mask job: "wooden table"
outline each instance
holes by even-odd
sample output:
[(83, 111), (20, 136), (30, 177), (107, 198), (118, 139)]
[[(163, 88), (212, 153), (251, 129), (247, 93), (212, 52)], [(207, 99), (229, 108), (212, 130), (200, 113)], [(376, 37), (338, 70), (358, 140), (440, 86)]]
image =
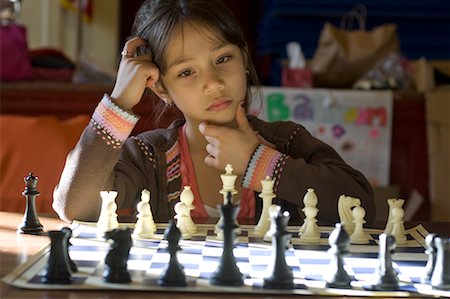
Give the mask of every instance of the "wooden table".
[[(0, 212), (0, 272), (2, 277), (10, 272), (49, 243), (49, 239), (45, 236), (39, 236), (19, 234), (16, 232), (17, 226), (21, 223), (23, 215), (6, 212)], [(62, 298), (79, 299), (100, 298), (104, 299), (113, 298), (129, 299), (134, 298), (171, 298), (169, 299), (209, 298), (213, 297), (217, 299), (224, 298), (228, 298), (232, 295), (223, 294), (195, 293), (188, 292), (184, 293), (173, 292), (137, 292), (115, 291), (62, 291), (58, 290), (54, 291), (46, 290), (25, 290), (17, 288), (1, 282), (0, 298), (5, 299), (10, 299), (14, 298), (18, 299), (51, 298)], [(449, 236), (450, 234), (450, 222), (442, 223), (422, 223), (428, 231)], [(68, 225), (55, 217), (42, 217), (41, 215), (40, 220), (46, 231), (58, 229)], [(286, 298), (293, 297), (288, 295), (282, 296), (266, 295), (232, 294), (233, 298), (237, 299), (244, 298)], [(414, 227), (417, 223), (406, 223), (406, 228)], [(383, 223), (379, 223), (374, 227), (382, 227)]]

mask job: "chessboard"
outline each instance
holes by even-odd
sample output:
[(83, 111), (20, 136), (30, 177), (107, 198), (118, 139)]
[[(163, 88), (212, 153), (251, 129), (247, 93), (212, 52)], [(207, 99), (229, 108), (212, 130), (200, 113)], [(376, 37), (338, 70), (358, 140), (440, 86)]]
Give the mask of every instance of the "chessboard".
[[(333, 227), (320, 227), (321, 235), (321, 243), (312, 245), (301, 244), (298, 234), (299, 227), (289, 225), (288, 229), (292, 234), (290, 245), (286, 252), (286, 261), (293, 271), (295, 288), (291, 290), (266, 289), (262, 287), (268, 264), (274, 251), (270, 243), (255, 235), (254, 226), (242, 225), (235, 244), (234, 253), (239, 268), (245, 278), (243, 286), (235, 287), (218, 286), (209, 284), (208, 278), (217, 267), (222, 251), (222, 241), (218, 240), (214, 231), (214, 225), (199, 224), (197, 233), (189, 240), (181, 240), (179, 244), (182, 248), (178, 253), (178, 259), (183, 266), (187, 277), (187, 287), (164, 287), (158, 285), (157, 280), (169, 259), (169, 253), (165, 251), (168, 242), (162, 239), (167, 224), (157, 224), (157, 231), (153, 239), (134, 239), (128, 262), (128, 268), (132, 279), (132, 283), (108, 283), (103, 281), (104, 260), (110, 246), (108, 242), (97, 235), (96, 223), (75, 222), (72, 226), (73, 233), (69, 250), (70, 257), (78, 265), (78, 271), (72, 275), (72, 284), (46, 284), (41, 282), (49, 255), (49, 245), (2, 279), (13, 286), (26, 289), (69, 290), (111, 290), (187, 292), (285, 294), (366, 296), (385, 297), (432, 296), (450, 297), (450, 292), (435, 290), (429, 285), (421, 284), (421, 279), (424, 274), (427, 257), (425, 253), (425, 238), (428, 233), (422, 225), (406, 230), (407, 240), (405, 245), (397, 246), (393, 259), (401, 282), (400, 288), (395, 291), (373, 291), (370, 287), (376, 278), (375, 273), (378, 263), (378, 236), (384, 231), (375, 229), (365, 229), (370, 235), (370, 243), (366, 245), (350, 245), (350, 254), (344, 258), (347, 272), (355, 278), (350, 289), (325, 288), (325, 276), (329, 270), (330, 256), (328, 252), (328, 237)], [(133, 228), (134, 224), (121, 223), (120, 226)]]

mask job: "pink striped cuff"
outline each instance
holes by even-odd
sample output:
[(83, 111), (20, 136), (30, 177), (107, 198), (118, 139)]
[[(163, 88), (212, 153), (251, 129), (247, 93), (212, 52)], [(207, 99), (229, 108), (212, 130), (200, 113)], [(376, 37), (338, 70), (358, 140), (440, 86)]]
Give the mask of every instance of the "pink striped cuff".
[[(248, 165), (242, 181), (242, 186), (249, 189), (254, 190), (258, 190), (260, 186), (260, 181), (266, 178), (267, 176), (276, 180), (279, 176), (279, 169), (286, 156), (274, 149), (273, 149), (266, 145), (260, 144), (255, 151), (252, 156)], [(277, 178), (273, 177), (277, 175)]]
[(124, 110), (111, 101), (110, 97), (106, 94), (105, 94), (95, 110), (92, 117), (92, 120), (105, 131), (111, 138), (120, 142), (124, 142), (128, 138), (137, 122), (140, 118), (136, 115)]

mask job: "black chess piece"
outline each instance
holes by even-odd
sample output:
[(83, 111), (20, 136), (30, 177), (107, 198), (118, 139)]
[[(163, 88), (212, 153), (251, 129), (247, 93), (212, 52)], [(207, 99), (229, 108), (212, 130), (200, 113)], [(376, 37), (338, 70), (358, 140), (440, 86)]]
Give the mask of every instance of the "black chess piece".
[(351, 288), (351, 281), (354, 279), (350, 276), (349, 276), (344, 267), (344, 262), (343, 257), (349, 253), (350, 239), (343, 225), (339, 223), (337, 223), (334, 230), (330, 235), (328, 240), (330, 247), (328, 253), (332, 255), (330, 263), (330, 268), (331, 274), (327, 280), (326, 287), (335, 288)]
[(438, 236), (434, 239), (437, 252), (436, 261), (435, 267), (431, 279), (431, 286), (436, 289), (450, 291), (450, 239), (446, 237)]
[(71, 277), (72, 275), (68, 259), (67, 246), (67, 233), (62, 231), (49, 231), (48, 235), (51, 241), (50, 248), (50, 253), (45, 272), (44, 276), (42, 278), (42, 282), (50, 284), (70, 284), (72, 281)]
[(237, 265), (233, 251), (234, 247), (234, 242), (236, 235), (236, 230), (239, 226), (237, 225), (236, 218), (240, 208), (238, 205), (233, 205), (231, 192), (228, 192), (227, 197), (227, 203), (219, 206), (223, 220), (220, 226), (223, 232), (223, 250), (218, 267), (211, 275), (209, 281), (211, 285), (230, 286), (239, 286), (243, 285), (243, 275)]
[(40, 193), (37, 189), (38, 177), (34, 176), (33, 177), (33, 173), (29, 173), (29, 175), (23, 179), (26, 184), (25, 190), (21, 193), (26, 197), (26, 206), (23, 220), (21, 224), (19, 225), (18, 230), (19, 233), (30, 234), (43, 234), (43, 227), (39, 220), (37, 215), (35, 202), (36, 198)]
[(381, 290), (385, 291), (390, 290), (399, 290), (399, 280), (397, 271), (394, 269), (392, 255), (394, 254), (396, 246), (396, 241), (394, 236), (385, 234), (381, 234), (379, 237), (379, 254), (378, 258), (379, 262), (379, 266), (376, 272), (378, 276), (378, 281), (371, 287), (375, 290)]
[(70, 268), (73, 274), (74, 273), (78, 271), (78, 268), (76, 264), (71, 258), (69, 252), (69, 246), (73, 244), (70, 243), (70, 239), (72, 236), (72, 230), (68, 227), (64, 227), (60, 230), (65, 233), (66, 233), (67, 237), (66, 239), (67, 239), (66, 245), (67, 259), (69, 263)]
[(164, 239), (168, 241), (168, 245), (166, 249), (170, 254), (170, 258), (169, 262), (163, 271), (161, 275), (158, 280), (158, 284), (162, 286), (187, 286), (186, 277), (184, 272), (184, 268), (179, 262), (177, 256), (177, 252), (182, 248), (178, 245), (181, 238), (181, 233), (178, 227), (176, 225), (174, 220), (169, 220), (169, 225), (166, 229), (164, 235)]
[(271, 262), (268, 267), (268, 276), (263, 279), (263, 287), (267, 289), (294, 289), (294, 279), (292, 270), (286, 261), (286, 249), (292, 235), (287, 229), (288, 223), (291, 215), (286, 211), (282, 213), (280, 210), (277, 214), (271, 215), (272, 219), (271, 219), (275, 224), (275, 230), (272, 236), (272, 257)]
[(109, 231), (105, 232), (105, 239), (113, 241), (109, 251), (105, 258), (105, 267), (103, 277), (106, 282), (117, 283), (127, 283), (131, 282), (131, 277), (129, 273), (127, 268), (127, 264), (129, 257), (129, 253), (132, 246), (131, 230), (129, 228), (125, 229), (116, 229)]
[(426, 238), (425, 239), (426, 248), (427, 248), (425, 252), (428, 256), (428, 259), (425, 267), (426, 271), (426, 272), (422, 280), (423, 283), (429, 283), (431, 282), (431, 278), (435, 267), (436, 261), (436, 256), (437, 250), (435, 245), (435, 241), (436, 235), (434, 234), (428, 234)]

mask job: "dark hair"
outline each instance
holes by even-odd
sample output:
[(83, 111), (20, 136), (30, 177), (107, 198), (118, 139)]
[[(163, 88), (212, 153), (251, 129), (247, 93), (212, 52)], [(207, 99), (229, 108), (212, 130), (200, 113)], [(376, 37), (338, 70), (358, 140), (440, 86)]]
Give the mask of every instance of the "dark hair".
[(248, 72), (247, 87), (246, 108), (248, 105), (247, 101), (252, 98), (250, 85), (259, 85), (259, 81), (250, 54), (248, 47), (241, 29), (237, 21), (227, 6), (221, 0), (146, 0), (141, 6), (136, 14), (132, 32), (132, 37), (139, 37), (147, 41), (147, 47), (151, 54), (152, 61), (157, 65), (163, 75), (167, 68), (164, 57), (166, 50), (168, 40), (177, 24), (182, 23), (189, 22), (195, 25), (204, 26), (218, 33), (217, 37), (228, 43), (236, 45), (242, 51)]

